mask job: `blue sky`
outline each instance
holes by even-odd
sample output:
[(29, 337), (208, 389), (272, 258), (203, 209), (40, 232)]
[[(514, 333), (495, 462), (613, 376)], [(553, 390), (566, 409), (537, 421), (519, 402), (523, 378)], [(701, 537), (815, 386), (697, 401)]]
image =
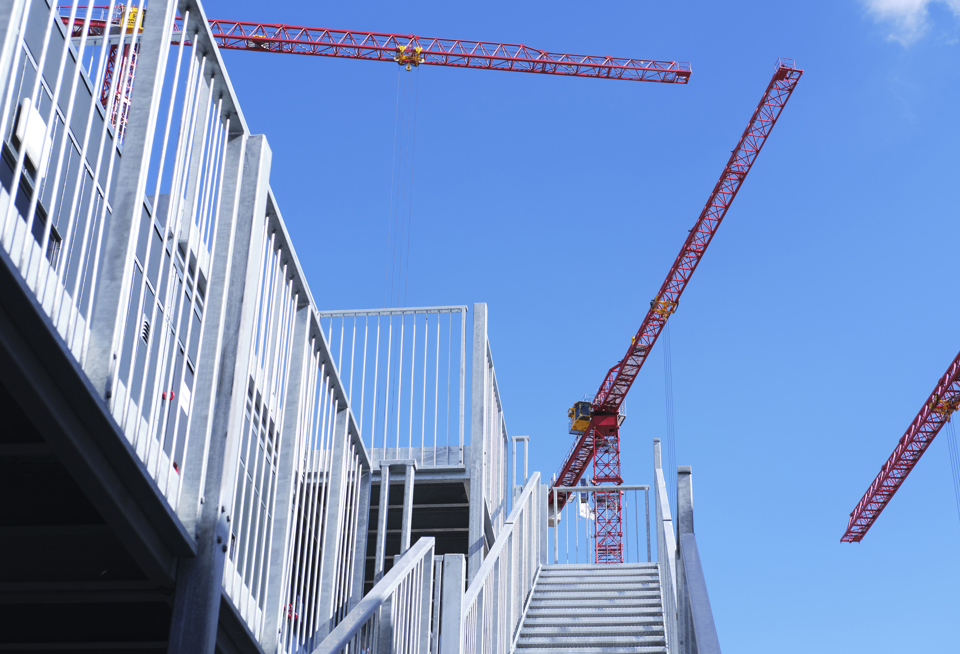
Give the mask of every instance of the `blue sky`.
[[(532, 467), (550, 477), (569, 446), (564, 413), (572, 402), (594, 392), (607, 369), (622, 355), (766, 86), (778, 56), (794, 57), (805, 74), (671, 320), (677, 463), (693, 465), (697, 535), (722, 646), (737, 652), (851, 652), (956, 651), (959, 525), (944, 432), (939, 437), (861, 545), (840, 544), (847, 517), (959, 347), (955, 254), (960, 228), (956, 196), (960, 146), (960, 2), (897, 0), (773, 3), (768, 1), (640, 3), (507, 2), (327, 3), (208, 0), (209, 17), (519, 43), (559, 52), (685, 60), (694, 66), (690, 85), (674, 86), (422, 67), (419, 76), (407, 306), (488, 302), (492, 343), (510, 433), (532, 435)], [(224, 56), (252, 131), (266, 133), (274, 153), (272, 184), (318, 303), (328, 309), (382, 306), (398, 69), (391, 64), (229, 52)], [(625, 482), (646, 484), (652, 478), (651, 439), (665, 436), (664, 373), (659, 344), (631, 392), (622, 437)]]

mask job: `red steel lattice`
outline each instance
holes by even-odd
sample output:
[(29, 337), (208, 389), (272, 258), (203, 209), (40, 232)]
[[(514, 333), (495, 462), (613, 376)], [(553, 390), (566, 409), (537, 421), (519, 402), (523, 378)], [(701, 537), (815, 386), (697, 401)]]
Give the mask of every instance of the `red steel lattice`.
[(960, 352), (955, 358), (899, 441), (897, 446), (851, 514), (846, 532), (841, 538), (841, 542), (860, 542), (877, 519), (941, 429), (960, 405)]
[[(529, 47), (525, 45), (423, 37), (408, 35), (332, 29), (277, 24), (209, 19), (208, 23), (219, 48), (395, 62), (406, 65), (431, 65), (634, 81), (687, 84), (692, 73), (688, 62), (556, 53)], [(88, 29), (89, 36), (103, 36), (107, 22), (107, 7), (93, 7)], [(70, 31), (75, 39), (83, 33), (83, 19), (77, 18)], [(182, 28), (182, 17), (176, 17), (173, 42), (178, 44)], [(116, 16), (109, 21), (116, 25), (120, 20)], [(69, 21), (68, 17), (61, 17), (66, 25)], [(190, 33), (185, 43), (190, 44)]]
[[(594, 416), (588, 427), (574, 443), (556, 477), (555, 486), (576, 486), (594, 455), (594, 444), (597, 420), (615, 416), (670, 315), (675, 311), (681, 295), (715, 233), (796, 86), (803, 71), (796, 68), (793, 60), (781, 59), (773, 76), (723, 172), (657, 295), (651, 302), (650, 308), (623, 359), (609, 370), (592, 403)], [(557, 509), (566, 503), (568, 493), (558, 493)], [(553, 505), (552, 490), (548, 500)]]
[(368, 32), (210, 19), (209, 23), (218, 46), (222, 49), (249, 50), (394, 62), (415, 65), (421, 64), (599, 78), (686, 84), (691, 74), (690, 63), (682, 62), (554, 53), (520, 45)]

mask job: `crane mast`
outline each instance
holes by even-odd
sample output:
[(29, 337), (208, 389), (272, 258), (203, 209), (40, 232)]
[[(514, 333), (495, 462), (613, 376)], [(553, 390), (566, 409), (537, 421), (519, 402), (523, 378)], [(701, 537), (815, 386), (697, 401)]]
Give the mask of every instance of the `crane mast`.
[[(695, 224), (685, 242), (623, 358), (609, 370), (592, 402), (577, 402), (570, 411), (571, 431), (577, 438), (556, 476), (555, 486), (570, 487), (578, 484), (592, 459), (594, 463), (594, 484), (621, 484), (619, 429), (622, 419), (619, 410), (628, 392), (668, 319), (677, 308), (680, 297), (781, 113), (802, 74), (792, 60), (781, 59), (757, 107)], [(597, 563), (617, 563), (622, 561), (622, 540), (619, 491), (612, 490), (595, 494), (595, 555)], [(552, 489), (548, 497), (551, 511), (562, 509), (569, 493), (558, 493), (554, 501)]]
[(860, 542), (942, 428), (960, 406), (960, 353), (958, 353), (899, 441), (895, 449), (850, 515), (847, 529), (841, 539), (842, 542)]

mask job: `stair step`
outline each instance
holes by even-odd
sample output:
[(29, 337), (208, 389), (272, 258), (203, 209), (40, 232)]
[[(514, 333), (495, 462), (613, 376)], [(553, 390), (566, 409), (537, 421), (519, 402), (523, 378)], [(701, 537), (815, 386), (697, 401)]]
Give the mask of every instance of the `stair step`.
[(560, 646), (551, 646), (547, 647), (539, 646), (531, 646), (523, 648), (524, 654), (667, 654), (667, 650), (664, 645), (656, 646), (624, 647), (615, 646), (599, 647), (586, 646), (582, 647), (578, 647), (572, 644), (568, 645), (565, 644)]
[[(548, 612), (528, 613), (527, 621), (531, 624), (547, 624), (541, 621), (554, 620), (561, 624), (621, 624), (642, 623), (659, 624), (663, 622), (662, 610), (658, 609), (647, 613), (635, 612), (621, 612), (612, 614), (608, 612), (600, 612), (588, 614), (569, 612)], [(613, 622), (598, 622), (602, 620), (610, 620)]]
[(601, 590), (613, 588), (620, 589), (626, 588), (659, 587), (661, 580), (657, 577), (640, 577), (636, 578), (620, 578), (604, 580), (595, 580), (580, 578), (568, 578), (552, 580), (538, 580), (536, 590), (541, 591), (554, 591), (558, 589), (573, 588)]
[(575, 626), (579, 628), (600, 628), (609, 629), (613, 627), (653, 627), (658, 626), (662, 629), (662, 615), (638, 616), (612, 616), (599, 615), (595, 616), (584, 616), (579, 619), (573, 618), (574, 625), (571, 625), (571, 617), (528, 617), (523, 624), (523, 628), (532, 627), (542, 627), (546, 628)]
[(612, 568), (608, 570), (597, 571), (581, 568), (576, 568), (572, 567), (567, 568), (550, 570), (545, 569), (541, 569), (540, 578), (551, 578), (561, 576), (571, 576), (586, 577), (600, 579), (611, 577), (641, 575), (655, 575), (659, 574), (659, 569), (655, 566), (651, 568)]
[(563, 593), (568, 592), (572, 593), (609, 591), (620, 590), (657, 590), (661, 587), (659, 583), (614, 584), (604, 584), (600, 585), (584, 583), (582, 584), (537, 584), (537, 588), (534, 592), (538, 595), (542, 593)]
[(578, 638), (587, 639), (587, 642), (593, 642), (594, 636), (638, 637), (664, 638), (664, 627), (655, 625), (644, 626), (622, 625), (613, 628), (609, 625), (601, 626), (578, 626), (525, 628), (521, 631), (521, 638)]
[(535, 600), (546, 600), (564, 598), (578, 598), (582, 600), (620, 598), (633, 598), (637, 599), (641, 598), (660, 597), (660, 590), (657, 588), (640, 588), (642, 589), (608, 590), (577, 590), (573, 592), (570, 590), (565, 590), (543, 591), (535, 590), (534, 597)]
[[(617, 647), (664, 646), (664, 636), (606, 636), (590, 635), (589, 646), (606, 645)], [(537, 647), (575, 646), (578, 641), (577, 634), (571, 634), (566, 637), (529, 637), (521, 636), (517, 643), (517, 648)]]
[(623, 599), (622, 598), (596, 599), (588, 601), (580, 597), (539, 598), (534, 595), (530, 604), (531, 608), (589, 608), (604, 609), (602, 608), (661, 606), (661, 599), (659, 594), (652, 594), (648, 597)]
[(659, 564), (655, 562), (643, 562), (639, 563), (603, 564), (578, 563), (576, 564), (549, 564), (543, 566), (543, 572), (547, 572), (555, 570), (581, 569), (585, 570), (600, 571), (622, 569), (656, 568)]

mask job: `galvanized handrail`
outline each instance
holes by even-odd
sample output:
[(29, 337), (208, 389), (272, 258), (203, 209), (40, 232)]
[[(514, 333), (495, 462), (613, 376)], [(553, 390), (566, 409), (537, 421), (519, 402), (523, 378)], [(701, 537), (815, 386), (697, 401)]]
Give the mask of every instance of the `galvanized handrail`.
[(660, 439), (654, 439), (655, 485), (655, 495), (657, 542), (657, 555), (660, 573), (662, 603), (664, 614), (664, 624), (668, 651), (672, 654), (677, 651), (677, 600), (676, 596), (677, 572), (677, 551), (675, 534), (663, 470), (661, 464)]
[(368, 654), (384, 653), (417, 654), (427, 651), (430, 632), (430, 611), (433, 581), (433, 556), (436, 542), (432, 536), (419, 539), (405, 554), (398, 558), (393, 567), (315, 649), (313, 654), (334, 654), (345, 651)]
[(540, 567), (540, 541), (542, 537), (540, 514), (544, 509), (540, 500), (540, 475), (536, 471), (530, 477), (495, 542), (462, 600), (461, 653), (507, 654), (521, 625), (526, 602), (531, 593)]
[[(622, 485), (612, 486), (552, 486), (552, 503), (548, 507), (550, 517), (548, 523), (553, 530), (553, 564), (562, 563), (560, 553), (561, 525), (566, 523), (566, 528), (563, 563), (580, 563), (580, 543), (585, 544), (584, 552), (587, 557), (586, 562), (596, 562), (596, 555), (590, 560), (590, 540), (595, 537), (595, 532), (591, 536), (589, 524), (594, 523), (593, 510), (586, 503), (593, 493), (593, 503), (597, 502), (596, 497), (610, 494), (614, 491), (619, 491), (622, 503), (622, 512), (621, 559), (623, 563), (642, 562), (642, 545), (639, 528), (643, 520), (638, 510), (639, 502), (638, 492), (644, 492), (644, 512), (646, 523), (646, 562), (652, 561), (651, 544), (649, 498), (649, 485)], [(561, 494), (579, 496), (582, 502), (568, 501), (560, 508), (557, 497)], [(570, 519), (574, 521), (574, 545), (570, 544)], [(581, 539), (579, 523), (582, 516), (585, 522)], [(627, 509), (631, 501), (633, 505), (633, 517)], [(588, 514), (583, 514), (581, 507), (587, 506)], [(634, 538), (636, 541), (631, 550), (631, 542)], [(562, 520), (565, 512), (568, 520)], [(634, 493), (631, 500), (627, 494)]]
[(693, 527), (692, 472), (688, 466), (679, 466), (677, 478), (677, 519), (675, 528), (671, 515), (661, 462), (659, 439), (654, 439), (654, 454), (656, 485), (657, 535), (664, 625), (667, 639), (667, 653), (672, 654), (717, 654), (721, 652)]
[(680, 567), (684, 585), (683, 599), (686, 605), (684, 624), (680, 625), (680, 629), (683, 633), (687, 652), (699, 654), (720, 654), (721, 651), (706, 586), (705, 579), (700, 560), (695, 535), (691, 533), (682, 533), (680, 537), (681, 563)]

